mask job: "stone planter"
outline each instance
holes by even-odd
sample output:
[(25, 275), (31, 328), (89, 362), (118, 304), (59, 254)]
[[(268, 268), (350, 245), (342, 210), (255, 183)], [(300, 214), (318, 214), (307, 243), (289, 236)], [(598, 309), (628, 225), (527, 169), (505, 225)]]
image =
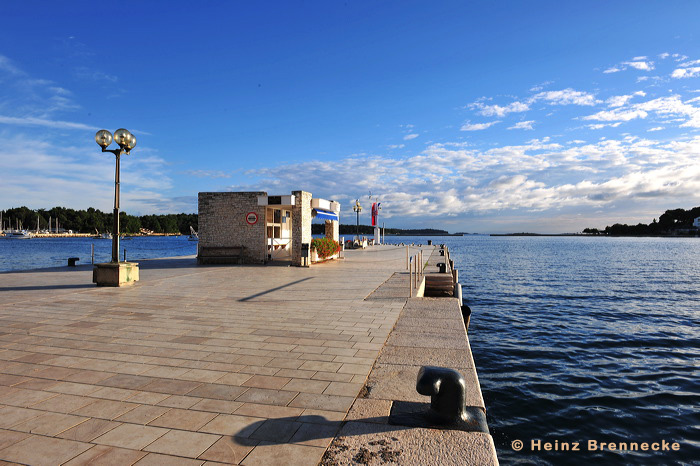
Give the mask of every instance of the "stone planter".
[(322, 261), (326, 261), (336, 259), (339, 257), (338, 253), (332, 255), (325, 258), (323, 258), (319, 257), (316, 250), (311, 248), (310, 253), (310, 259), (311, 263)]
[(120, 262), (118, 263), (110, 262), (108, 263), (101, 263), (95, 264), (93, 271), (93, 282), (98, 286), (105, 286), (118, 287), (130, 285), (139, 280), (139, 270), (138, 263), (132, 262)]

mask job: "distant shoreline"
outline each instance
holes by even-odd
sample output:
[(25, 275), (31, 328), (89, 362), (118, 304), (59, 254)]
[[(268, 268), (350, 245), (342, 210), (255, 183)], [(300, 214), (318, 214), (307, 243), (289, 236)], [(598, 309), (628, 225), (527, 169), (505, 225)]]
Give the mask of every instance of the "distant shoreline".
[[(573, 233), (549, 234), (525, 233), (507, 233), (503, 234), (491, 234), (488, 236), (543, 236), (547, 237), (562, 236), (595, 236), (593, 235), (588, 235)], [(605, 236), (603, 235), (597, 235), (600, 236)]]
[(523, 233), (509, 233), (505, 234), (491, 234), (488, 236), (501, 237), (529, 237), (533, 236), (546, 237), (615, 237), (648, 237), (671, 238), (697, 238), (699, 234), (691, 235), (672, 235), (668, 234), (664, 235), (624, 235), (602, 234), (587, 234), (573, 233), (551, 234)]
[(386, 233), (388, 234), (383, 235), (384, 237), (407, 236), (421, 236), (440, 237), (447, 236), (451, 237), (456, 236), (466, 236), (471, 234), (454, 233), (456, 234), (425, 234), (403, 233), (398, 233), (390, 234)]

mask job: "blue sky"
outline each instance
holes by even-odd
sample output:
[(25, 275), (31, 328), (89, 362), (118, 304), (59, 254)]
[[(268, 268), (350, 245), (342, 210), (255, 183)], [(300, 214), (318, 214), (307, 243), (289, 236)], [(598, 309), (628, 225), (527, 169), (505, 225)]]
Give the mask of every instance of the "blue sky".
[(617, 222), (648, 222), (667, 209), (700, 206), (700, 2), (493, 2), (179, 2), (56, 2), (30, 1), (0, 3), (0, 210), (18, 206), (112, 209), (114, 158), (101, 153), (93, 138), (96, 130), (126, 127), (136, 134), (139, 146), (122, 163), (122, 209), (133, 214), (195, 212), (198, 191), (265, 190), (277, 195), (301, 188), (342, 203), (344, 222), (354, 223), (351, 201), (359, 197), (366, 205), (369, 192), (381, 197), (386, 226), (444, 228), (454, 232), (572, 232)]

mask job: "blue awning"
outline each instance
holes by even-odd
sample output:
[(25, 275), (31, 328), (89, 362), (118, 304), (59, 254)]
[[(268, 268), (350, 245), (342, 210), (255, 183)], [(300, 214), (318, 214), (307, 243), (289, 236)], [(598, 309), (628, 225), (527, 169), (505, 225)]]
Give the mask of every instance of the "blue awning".
[(339, 215), (336, 213), (319, 209), (312, 209), (315, 214), (315, 218), (317, 218), (327, 220), (332, 220), (339, 221)]

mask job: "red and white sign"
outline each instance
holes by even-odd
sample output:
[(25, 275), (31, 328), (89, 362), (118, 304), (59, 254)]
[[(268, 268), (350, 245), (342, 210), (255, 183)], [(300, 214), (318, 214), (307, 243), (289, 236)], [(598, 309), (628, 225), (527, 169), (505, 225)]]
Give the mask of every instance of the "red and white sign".
[(253, 225), (257, 223), (258, 221), (258, 216), (256, 212), (250, 212), (246, 214), (246, 221), (249, 225)]

